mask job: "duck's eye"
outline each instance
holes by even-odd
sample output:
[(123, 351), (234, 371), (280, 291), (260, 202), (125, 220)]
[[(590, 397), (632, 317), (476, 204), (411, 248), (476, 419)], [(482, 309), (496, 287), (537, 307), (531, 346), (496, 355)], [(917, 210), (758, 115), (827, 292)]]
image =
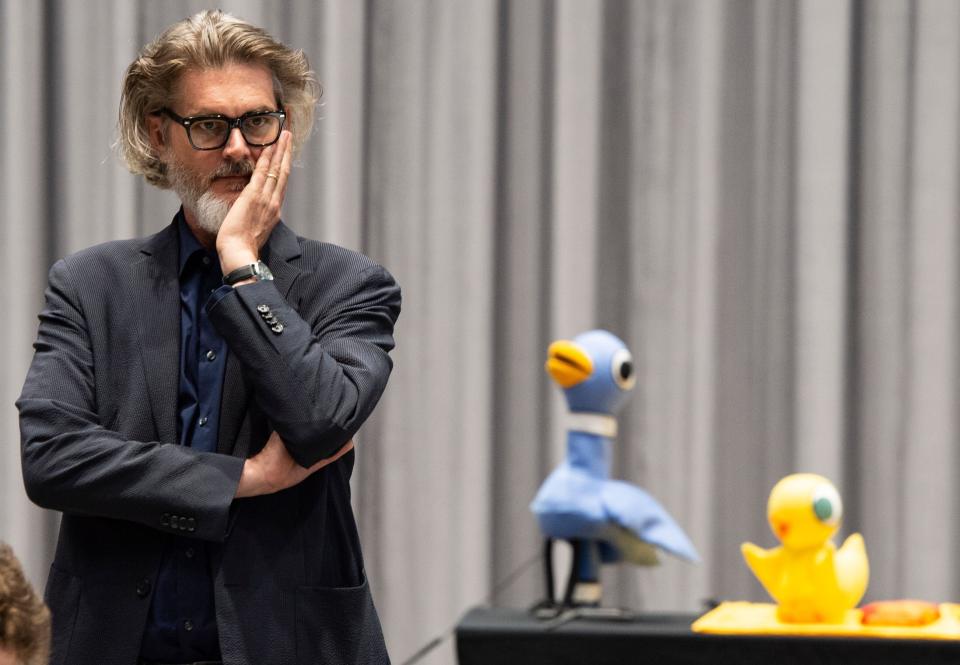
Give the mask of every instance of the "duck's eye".
[(627, 349), (621, 349), (614, 354), (611, 363), (611, 370), (613, 378), (616, 383), (622, 390), (626, 391), (632, 389), (636, 382), (636, 375), (632, 356)]
[(842, 514), (842, 503), (839, 495), (836, 489), (831, 485), (823, 484), (816, 488), (813, 495), (813, 501), (812, 505), (814, 513), (819, 521), (825, 524), (833, 526), (839, 524)]

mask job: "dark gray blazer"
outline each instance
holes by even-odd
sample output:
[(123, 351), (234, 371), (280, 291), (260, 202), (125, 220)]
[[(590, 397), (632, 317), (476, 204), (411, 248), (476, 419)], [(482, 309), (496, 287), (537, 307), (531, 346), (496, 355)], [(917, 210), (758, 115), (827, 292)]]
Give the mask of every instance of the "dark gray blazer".
[[(165, 536), (171, 532), (213, 542), (216, 609), (223, 659), (229, 665), (384, 663), (389, 662), (366, 578), (349, 496), (353, 452), (292, 488), (272, 495), (233, 501), (244, 459), (261, 449), (271, 431), (277, 430), (294, 458), (304, 467), (335, 452), (357, 431), (379, 400), (391, 369), (392, 332), (400, 307), (400, 291), (389, 273), (368, 258), (340, 247), (299, 238), (281, 222), (261, 253), (276, 279), (238, 287), (209, 310), (211, 320), (230, 348), (222, 400), (218, 453), (200, 453), (176, 444), (180, 317), (177, 232), (174, 224), (150, 238), (104, 243), (57, 262), (51, 269), (32, 363), (17, 405), (20, 411), (23, 475), (28, 496), (38, 505), (63, 512), (59, 539), (45, 594), (54, 618), (53, 665), (135, 665)], [(278, 335), (257, 311), (267, 305), (284, 327)]]

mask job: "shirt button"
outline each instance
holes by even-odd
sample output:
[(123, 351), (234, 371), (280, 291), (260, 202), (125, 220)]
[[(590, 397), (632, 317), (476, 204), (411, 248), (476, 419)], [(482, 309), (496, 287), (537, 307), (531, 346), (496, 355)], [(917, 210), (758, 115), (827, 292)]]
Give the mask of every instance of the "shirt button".
[(202, 260), (202, 262), (206, 265), (210, 265), (211, 261), (210, 257), (208, 256), (204, 256)]
[(208, 420), (206, 416), (201, 416), (198, 421), (198, 423), (200, 427), (204, 427), (206, 424)]
[(206, 357), (208, 361), (214, 361), (216, 358), (216, 353), (212, 350), (208, 350), (207, 354), (206, 352)]
[(192, 547), (188, 547), (185, 551), (184, 555), (185, 554), (186, 558), (191, 559), (194, 557), (194, 550)]
[(185, 620), (183, 624), (183, 627), (185, 631), (189, 632), (193, 630), (193, 625), (191, 621), (189, 620)]
[(151, 586), (150, 579), (144, 578), (136, 585), (136, 593), (138, 597), (143, 598), (150, 594)]

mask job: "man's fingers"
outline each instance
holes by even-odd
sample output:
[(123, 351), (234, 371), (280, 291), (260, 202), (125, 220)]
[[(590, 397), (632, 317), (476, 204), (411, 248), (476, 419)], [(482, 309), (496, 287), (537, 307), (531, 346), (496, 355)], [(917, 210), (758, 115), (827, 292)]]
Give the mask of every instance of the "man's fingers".
[(272, 194), (275, 189), (279, 188), (282, 176), (281, 166), (283, 155), (287, 148), (287, 140), (288, 132), (282, 132), (279, 140), (270, 146), (262, 153), (261, 158), (267, 156), (267, 150), (270, 150), (269, 159), (264, 166), (264, 172), (263, 191), (268, 194)]
[(331, 461), (335, 461), (341, 457), (354, 448), (354, 443), (352, 439), (351, 439), (346, 443), (331, 457)]
[(336, 461), (348, 452), (354, 448), (354, 441), (351, 439), (336, 452), (332, 456), (320, 460), (310, 467), (309, 471), (312, 473)]
[(285, 451), (285, 448), (282, 439), (276, 431), (273, 431), (264, 447), (271, 447), (275, 449), (279, 448)]
[(269, 146), (262, 151), (255, 164), (248, 187), (252, 186), (253, 190), (258, 191), (263, 188), (266, 179), (266, 175), (270, 170), (270, 166), (273, 155), (276, 151), (277, 145), (276, 143)]
[(292, 156), (292, 134), (285, 130), (281, 138), (283, 145), (276, 155), (271, 165), (278, 177), (276, 183), (276, 187), (273, 192), (273, 198), (276, 205), (281, 208), (284, 199), (289, 176), (291, 172)]

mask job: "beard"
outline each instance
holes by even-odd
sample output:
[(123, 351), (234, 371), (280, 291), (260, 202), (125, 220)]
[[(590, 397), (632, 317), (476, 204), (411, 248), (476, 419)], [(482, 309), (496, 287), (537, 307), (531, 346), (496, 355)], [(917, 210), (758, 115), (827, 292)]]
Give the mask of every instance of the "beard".
[[(247, 161), (237, 162), (227, 162), (218, 167), (213, 173), (207, 176), (195, 172), (178, 160), (172, 153), (168, 162), (167, 174), (173, 190), (179, 197), (185, 208), (193, 212), (198, 226), (215, 236), (218, 232), (234, 201), (219, 198), (210, 188), (215, 178), (228, 176), (251, 176), (255, 165)], [(242, 191), (243, 185), (236, 184), (234, 191)]]

